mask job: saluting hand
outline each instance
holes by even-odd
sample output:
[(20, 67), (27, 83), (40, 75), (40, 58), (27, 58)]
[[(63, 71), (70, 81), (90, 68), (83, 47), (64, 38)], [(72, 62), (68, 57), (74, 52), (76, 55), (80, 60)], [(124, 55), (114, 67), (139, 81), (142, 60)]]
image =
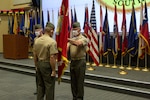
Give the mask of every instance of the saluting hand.
[(68, 38), (68, 41), (72, 44), (77, 46), (82, 45), (82, 42), (81, 41)]

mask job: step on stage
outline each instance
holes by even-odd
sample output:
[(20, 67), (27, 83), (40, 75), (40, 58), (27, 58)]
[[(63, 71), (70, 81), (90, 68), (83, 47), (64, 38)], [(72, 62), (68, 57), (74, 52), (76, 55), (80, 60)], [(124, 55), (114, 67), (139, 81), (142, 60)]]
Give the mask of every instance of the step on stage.
[[(123, 70), (119, 69), (120, 66), (117, 67), (119, 68), (106, 67), (102, 67), (98, 66), (96, 67), (91, 67), (95, 70), (90, 70), (86, 70), (85, 86), (91, 87), (93, 88), (102, 89), (115, 92), (118, 92), (131, 95), (147, 98), (150, 98), (150, 72), (148, 71), (142, 71), (143, 68), (139, 68), (142, 69), (138, 71), (134, 70), (127, 70), (125, 66), (125, 70)], [(0, 54), (0, 69), (2, 70), (6, 70), (29, 75), (35, 76), (35, 69), (33, 59), (21, 59), (17, 60), (7, 59), (3, 58), (3, 54)], [(64, 71), (64, 75), (62, 77), (62, 82), (70, 82), (69, 71), (69, 67)], [(121, 71), (124, 71), (128, 74), (120, 74)], [(87, 66), (87, 69), (90, 67), (88, 66)], [(134, 68), (136, 67), (131, 67)], [(149, 67), (148, 68), (149, 70)]]

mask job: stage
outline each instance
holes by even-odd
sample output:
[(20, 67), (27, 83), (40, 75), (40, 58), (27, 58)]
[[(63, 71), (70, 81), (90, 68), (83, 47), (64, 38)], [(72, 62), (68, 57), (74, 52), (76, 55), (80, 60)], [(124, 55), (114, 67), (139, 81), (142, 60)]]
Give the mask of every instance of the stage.
[[(129, 70), (125, 69), (124, 71), (128, 74), (123, 75), (119, 73), (122, 71), (122, 70), (118, 68), (104, 67), (97, 66), (93, 67), (92, 65), (93, 71), (87, 69), (91, 66), (87, 66), (86, 74), (85, 85), (86, 86), (99, 89), (102, 89), (115, 92), (123, 93), (131, 95), (139, 96), (140, 97), (149, 98), (150, 96), (150, 73), (149, 71), (147, 72), (140, 70), (139, 71), (133, 70)], [(20, 60), (7, 59), (3, 58), (3, 54), (0, 54), (0, 69), (7, 70), (20, 73), (34, 76), (35, 74), (35, 69), (33, 59), (18, 59)], [(64, 74), (62, 77), (62, 82), (70, 82), (69, 71), (69, 66), (65, 69)], [(135, 68), (134, 66), (132, 67), (132, 66), (130, 67)], [(123, 67), (126, 68), (127, 66)], [(143, 66), (142, 68), (139, 69), (143, 69)], [(117, 66), (120, 67), (120, 65)]]

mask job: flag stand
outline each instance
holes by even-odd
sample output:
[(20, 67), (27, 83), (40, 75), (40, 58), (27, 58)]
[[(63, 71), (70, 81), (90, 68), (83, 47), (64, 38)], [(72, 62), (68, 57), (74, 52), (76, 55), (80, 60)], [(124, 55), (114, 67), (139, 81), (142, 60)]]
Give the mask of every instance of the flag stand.
[(137, 65), (135, 69), (134, 67), (134, 70), (139, 71), (140, 70), (139, 65), (139, 58), (137, 56)]
[(144, 71), (146, 71), (144, 72), (149, 71), (147, 67), (147, 55), (145, 51), (145, 68), (141, 70)]
[(120, 69), (122, 70), (119, 72), (119, 74), (124, 75), (128, 74), (127, 73), (124, 69)]
[(127, 68), (125, 69), (129, 70), (132, 70), (131, 63), (131, 55), (129, 55), (129, 64)]
[(91, 63), (89, 68), (86, 69), (90, 71), (96, 70), (92, 67), (92, 65)]
[(31, 56), (28, 56), (29, 59), (33, 59), (33, 56), (29, 55)]
[(28, 56), (29, 59), (33, 59), (33, 48), (31, 46), (31, 54), (29, 55)]
[(109, 58), (107, 53), (107, 65), (106, 63), (105, 67), (110, 67), (109, 62)]
[(96, 66), (95, 62), (94, 64), (93, 62), (92, 66)]
[(116, 63), (116, 57), (114, 57), (114, 66), (113, 64), (112, 68), (117, 68)]
[(102, 55), (100, 55), (100, 62), (99, 66), (102, 67), (103, 66), (102, 61)]
[(91, 64), (88, 62), (85, 64), (88, 66)]

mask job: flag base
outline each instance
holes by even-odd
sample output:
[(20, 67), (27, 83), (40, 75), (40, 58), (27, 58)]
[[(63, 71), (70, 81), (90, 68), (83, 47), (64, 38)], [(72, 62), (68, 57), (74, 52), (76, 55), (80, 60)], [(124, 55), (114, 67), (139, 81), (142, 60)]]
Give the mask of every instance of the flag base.
[(91, 64), (88, 62), (85, 64), (88, 66)]
[(124, 75), (126, 75), (128, 73), (123, 70), (119, 72), (119, 74)]
[(107, 64), (107, 65), (104, 66), (107, 67), (107, 68), (111, 66)]
[(125, 69), (130, 70), (132, 70), (132, 68), (133, 67), (129, 66)]
[(28, 56), (29, 59), (33, 59), (33, 56)]
[(93, 62), (92, 66), (96, 66), (95, 62), (94, 64)]
[(88, 68), (86, 69), (90, 71), (96, 70), (92, 67), (90, 67)]
[(104, 66), (102, 65), (104, 64), (99, 64), (100, 67)]
[(144, 71), (146, 72), (149, 71), (147, 68), (145, 68), (141, 70)]
[(126, 69), (122, 66), (118, 67), (121, 69)]
[(134, 68), (134, 70), (139, 71), (140, 69), (141, 68), (138, 67)]
[(113, 65), (112, 68), (117, 68), (117, 66), (115, 65)]

